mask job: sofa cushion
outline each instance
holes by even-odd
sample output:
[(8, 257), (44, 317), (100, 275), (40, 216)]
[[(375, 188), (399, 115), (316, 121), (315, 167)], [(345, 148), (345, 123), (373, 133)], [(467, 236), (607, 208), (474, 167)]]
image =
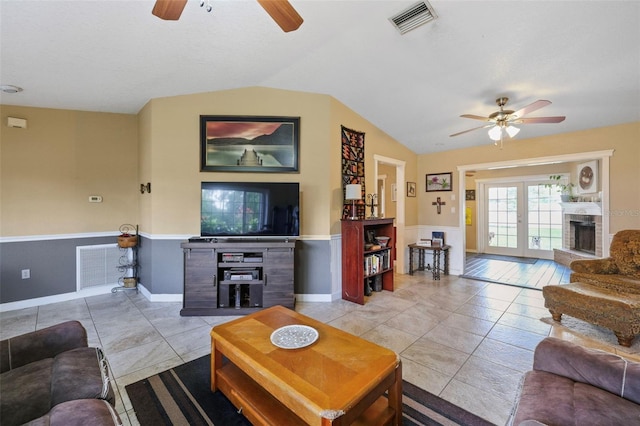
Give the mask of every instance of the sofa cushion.
[(570, 282), (579, 282), (609, 289), (616, 292), (633, 294), (637, 295), (640, 294), (640, 279), (618, 274), (598, 274), (579, 272), (572, 272), (570, 276)]
[(0, 418), (3, 426), (18, 425), (45, 414), (51, 409), (50, 391), (51, 385), (51, 373), (54, 359), (48, 358), (19, 367), (4, 373), (0, 377)]
[(517, 411), (513, 420), (513, 425), (519, 425), (528, 420), (535, 420), (541, 423), (551, 425), (579, 425), (632, 424), (640, 418), (640, 406), (633, 402), (596, 387), (582, 383), (544, 371), (533, 370), (526, 373), (518, 404)]
[(115, 397), (108, 378), (106, 361), (101, 350), (97, 348), (79, 348), (59, 354), (54, 360), (51, 384), (51, 405), (54, 406), (65, 401), (88, 398), (104, 399), (115, 405)]
[(584, 347), (560, 339), (549, 337), (540, 342), (536, 348), (534, 355), (533, 369), (550, 373), (600, 388), (634, 402), (640, 405), (640, 363), (630, 362), (619, 356), (611, 353)]
[(21, 424), (44, 415), (54, 406), (67, 401), (81, 399), (103, 399), (108, 401), (111, 405), (115, 405), (115, 398), (113, 390), (109, 382), (106, 363), (102, 351), (96, 348), (78, 348), (63, 353), (53, 358), (49, 358), (22, 366), (1, 374), (0, 379), (1, 408), (0, 417), (3, 426)]
[(110, 426), (108, 425), (118, 426), (122, 424), (118, 415), (110, 404), (104, 400), (90, 399), (81, 399), (62, 403), (52, 408), (50, 412), (45, 415), (26, 424), (25, 426)]
[(519, 425), (526, 420), (535, 420), (547, 424), (573, 424), (572, 401), (571, 392), (574, 381), (546, 372), (533, 370), (526, 373), (520, 392), (515, 416), (512, 421), (512, 425)]
[(574, 414), (574, 424), (579, 425), (621, 425), (638, 424), (640, 421), (640, 406), (633, 402), (610, 393), (602, 389), (591, 386), (580, 382), (576, 382), (574, 388), (573, 394)]
[(81, 347), (87, 347), (87, 332), (79, 321), (68, 321), (56, 325), (1, 341), (0, 344), (0, 372), (4, 372), (42, 359), (52, 358), (59, 354), (69, 350)]

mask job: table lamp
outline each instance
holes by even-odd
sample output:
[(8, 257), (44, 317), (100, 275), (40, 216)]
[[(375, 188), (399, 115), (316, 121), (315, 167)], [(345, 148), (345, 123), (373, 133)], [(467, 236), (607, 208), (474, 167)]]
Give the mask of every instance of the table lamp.
[(358, 220), (355, 204), (355, 200), (359, 200), (362, 199), (362, 192), (360, 184), (346, 184), (345, 199), (352, 201), (352, 216), (349, 218), (352, 220)]

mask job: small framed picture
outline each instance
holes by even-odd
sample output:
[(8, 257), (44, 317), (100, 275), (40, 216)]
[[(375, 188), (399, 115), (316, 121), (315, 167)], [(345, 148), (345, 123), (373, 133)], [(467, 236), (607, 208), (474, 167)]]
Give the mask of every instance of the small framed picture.
[(466, 190), (465, 193), (465, 200), (470, 201), (470, 200), (472, 201), (476, 199), (476, 191), (474, 190)]
[(444, 232), (442, 231), (433, 231), (432, 234), (432, 240), (434, 243), (438, 240), (441, 244), (444, 243)]
[(452, 191), (452, 172), (447, 172), (448, 173), (428, 174), (426, 176), (426, 192), (448, 191)]
[(416, 197), (416, 183), (414, 182), (407, 182), (407, 197)]
[(578, 179), (577, 192), (580, 194), (590, 193), (594, 193), (598, 192), (598, 160), (594, 160), (585, 163), (579, 164), (577, 169)]

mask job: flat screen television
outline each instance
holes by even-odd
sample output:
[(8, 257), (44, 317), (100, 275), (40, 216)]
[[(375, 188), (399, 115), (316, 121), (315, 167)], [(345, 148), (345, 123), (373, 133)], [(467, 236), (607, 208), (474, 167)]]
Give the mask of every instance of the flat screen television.
[(201, 237), (299, 237), (299, 183), (295, 182), (201, 182)]

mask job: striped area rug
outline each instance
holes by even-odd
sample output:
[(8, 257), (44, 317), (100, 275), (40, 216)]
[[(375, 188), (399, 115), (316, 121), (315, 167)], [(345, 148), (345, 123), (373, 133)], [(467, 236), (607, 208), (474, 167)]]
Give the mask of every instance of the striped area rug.
[[(138, 421), (141, 426), (156, 426), (160, 425), (191, 426), (207, 425), (222, 426), (246, 426), (250, 425), (247, 419), (239, 413), (227, 398), (219, 392), (212, 393), (209, 388), (210, 372), (210, 355), (198, 359), (126, 386), (127, 393), (132, 403)], [(492, 424), (475, 415), (403, 380), (403, 425), (459, 425), (480, 426)]]

